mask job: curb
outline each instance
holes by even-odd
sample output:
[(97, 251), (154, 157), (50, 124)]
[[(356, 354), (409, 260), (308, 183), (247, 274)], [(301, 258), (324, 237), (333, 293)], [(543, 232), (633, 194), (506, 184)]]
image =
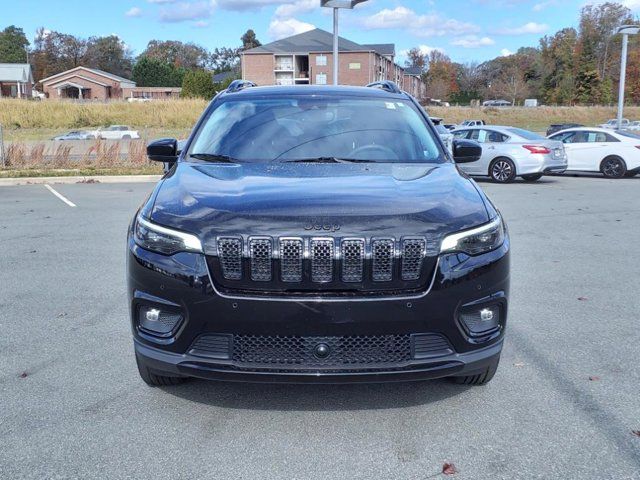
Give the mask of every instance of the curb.
[(0, 178), (0, 187), (5, 186), (29, 185), (38, 184), (67, 184), (90, 183), (154, 183), (159, 181), (163, 177), (160, 175), (139, 175), (103, 176), (73, 176), (51, 177), (30, 177), (8, 178)]

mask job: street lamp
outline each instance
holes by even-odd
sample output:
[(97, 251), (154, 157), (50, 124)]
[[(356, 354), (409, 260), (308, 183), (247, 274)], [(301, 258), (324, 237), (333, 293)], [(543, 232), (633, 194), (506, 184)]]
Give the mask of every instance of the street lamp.
[(638, 34), (640, 31), (640, 26), (634, 25), (624, 25), (618, 28), (617, 34), (618, 33), (623, 35), (622, 42), (621, 65), (619, 87), (618, 109), (617, 118), (617, 129), (620, 130), (622, 125), (624, 102), (624, 98), (626, 75), (627, 54), (628, 44), (628, 36)]
[(321, 7), (333, 8), (333, 84), (338, 86), (338, 72), (339, 68), (338, 57), (339, 54), (338, 49), (339, 36), (338, 29), (338, 11), (340, 8), (345, 9), (353, 9), (358, 4), (368, 0), (321, 0)]

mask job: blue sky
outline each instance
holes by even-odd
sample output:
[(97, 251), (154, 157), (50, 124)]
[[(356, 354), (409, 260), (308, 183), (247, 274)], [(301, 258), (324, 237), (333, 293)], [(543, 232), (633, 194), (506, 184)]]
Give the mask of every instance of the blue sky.
[[(237, 46), (242, 33), (252, 27), (263, 43), (315, 27), (331, 30), (331, 12), (319, 7), (319, 0), (119, 0), (52, 3), (48, 0), (23, 0), (16, 9), (6, 9), (1, 23), (22, 26), (31, 40), (38, 27), (84, 36), (116, 34), (128, 44), (136, 55), (140, 53), (151, 39), (191, 41), (210, 49), (223, 46)], [(398, 54), (416, 45), (427, 51), (434, 48), (443, 50), (455, 61), (482, 61), (517, 50), (520, 46), (535, 46), (542, 35), (577, 24), (579, 10), (586, 0), (471, 0), (467, 1), (393, 0), (371, 0), (341, 14), (341, 35), (359, 43), (395, 43)], [(640, 0), (622, 0), (635, 11), (640, 11)]]

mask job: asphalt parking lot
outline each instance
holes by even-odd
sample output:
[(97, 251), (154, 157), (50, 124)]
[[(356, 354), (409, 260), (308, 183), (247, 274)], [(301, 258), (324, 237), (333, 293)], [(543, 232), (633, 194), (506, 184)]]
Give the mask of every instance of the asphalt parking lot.
[(224, 384), (197, 381), (171, 388), (148, 388), (137, 375), (129, 329), (125, 291), (125, 230), (134, 211), (152, 188), (152, 184), (92, 184), (52, 185), (76, 207), (69, 206), (42, 185), (0, 187), (0, 478), (114, 478), (417, 479), (438, 478), (444, 461), (453, 462), (459, 472), (454, 478), (481, 479), (640, 479), (640, 421), (640, 261), (640, 178), (612, 180), (596, 177), (546, 177), (538, 183), (502, 185), (480, 182), (508, 221), (513, 244), (510, 324), (500, 370), (488, 386), (471, 388), (442, 381), (384, 385), (325, 386)]

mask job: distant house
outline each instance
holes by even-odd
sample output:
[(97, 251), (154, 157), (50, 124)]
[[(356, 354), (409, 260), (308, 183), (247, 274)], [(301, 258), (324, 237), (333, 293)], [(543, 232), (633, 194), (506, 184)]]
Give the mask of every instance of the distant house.
[(103, 101), (113, 99), (139, 98), (150, 99), (160, 99), (178, 97), (182, 89), (173, 87), (137, 87), (134, 81), (101, 70), (80, 66), (41, 80), (43, 91), (47, 98), (54, 99), (76, 99), (99, 100)]
[(6, 63), (0, 63), (0, 97), (25, 98), (30, 98), (32, 95), (32, 89), (34, 82), (30, 64)]
[[(260, 85), (306, 85), (311, 84), (320, 85), (333, 83), (333, 35), (321, 29), (315, 29), (242, 52), (242, 78)], [(375, 81), (391, 80), (397, 83), (404, 90), (420, 99), (424, 96), (424, 89), (420, 76), (405, 73), (405, 69), (394, 62), (395, 52), (395, 44), (359, 44), (339, 37), (339, 84), (362, 86)]]

